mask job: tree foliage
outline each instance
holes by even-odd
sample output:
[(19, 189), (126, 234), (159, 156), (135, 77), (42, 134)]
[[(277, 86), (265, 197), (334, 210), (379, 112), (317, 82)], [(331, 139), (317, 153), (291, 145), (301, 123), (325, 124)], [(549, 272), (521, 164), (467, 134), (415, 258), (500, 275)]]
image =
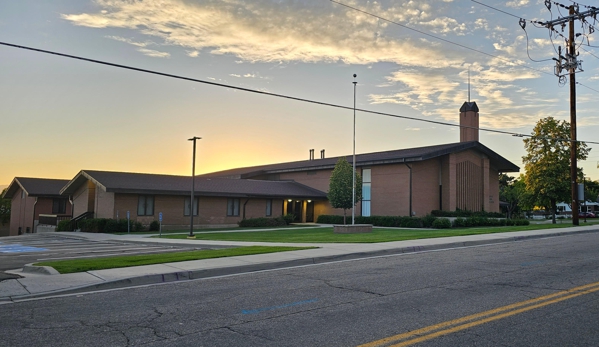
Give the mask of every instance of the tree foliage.
[(510, 219), (516, 215), (520, 215), (522, 211), (532, 209), (531, 202), (531, 198), (526, 189), (524, 174), (517, 178), (509, 176), (506, 174), (500, 174), (499, 181), (500, 197), (500, 201), (507, 203), (503, 209)]
[(599, 180), (595, 181), (594, 181), (589, 180), (585, 181), (585, 199), (588, 201), (595, 202), (599, 202)]
[[(560, 121), (552, 117), (548, 117), (539, 120), (532, 132), (532, 137), (524, 140), (524, 145), (528, 154), (523, 157), (526, 172), (525, 181), (527, 191), (531, 194), (536, 205), (550, 208), (553, 212), (555, 221), (556, 202), (571, 200), (570, 158), (570, 124), (564, 120)], [(578, 143), (577, 157), (578, 161), (586, 159), (590, 150), (585, 143)]]
[[(353, 207), (352, 200), (353, 191), (352, 193), (353, 170), (352, 165), (349, 164), (345, 158), (340, 158), (336, 164), (330, 179), (329, 190), (327, 196), (333, 208), (342, 208), (344, 211), (344, 223), (345, 225), (346, 211)], [(355, 190), (355, 203), (359, 202), (362, 198), (362, 180), (360, 175), (356, 171)]]
[(4, 225), (9, 223), (10, 219), (11, 209), (11, 201), (12, 200), (8, 199), (1, 198), (4, 194), (7, 189), (6, 187), (0, 194), (0, 197), (0, 225)]

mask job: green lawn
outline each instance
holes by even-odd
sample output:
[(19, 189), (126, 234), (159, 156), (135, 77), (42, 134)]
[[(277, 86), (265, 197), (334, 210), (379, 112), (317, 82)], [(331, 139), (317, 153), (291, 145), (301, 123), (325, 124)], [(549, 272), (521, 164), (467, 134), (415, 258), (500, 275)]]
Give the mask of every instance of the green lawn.
[[(239, 230), (276, 229), (297, 228), (299, 227), (304, 228), (317, 227), (320, 225), (302, 225), (300, 226), (291, 224), (293, 225), (270, 227), (244, 227), (214, 228), (199, 228), (194, 229), (194, 233), (201, 233), (213, 231), (224, 231)], [(122, 232), (113, 233), (111, 234), (122, 235), (132, 234), (141, 235), (150, 235), (159, 234), (159, 231), (145, 231), (141, 232), (130, 232), (132, 233)], [(162, 230), (162, 235), (169, 234), (180, 234), (189, 233), (189, 227), (188, 229)]]
[(36, 263), (33, 265), (42, 266), (50, 266), (57, 270), (61, 274), (107, 269), (135, 266), (167, 263), (215, 258), (238, 256), (270, 253), (317, 248), (315, 247), (278, 247), (256, 246), (251, 246), (247, 247), (229, 248), (224, 249), (191, 251), (155, 254), (124, 256), (111, 257), (88, 259), (77, 259), (53, 261)]
[[(531, 230), (572, 227), (572, 224), (562, 224), (537, 224), (526, 226), (486, 227), (472, 228), (427, 230), (374, 228), (372, 233), (354, 234), (335, 234), (332, 227), (320, 228), (310, 228), (290, 230), (281, 230), (246, 232), (211, 233), (195, 233), (197, 240), (245, 241), (254, 242), (304, 243), (371, 243), (410, 240), (429, 238), (483, 234)], [(167, 235), (163, 238), (184, 239), (187, 235)]]

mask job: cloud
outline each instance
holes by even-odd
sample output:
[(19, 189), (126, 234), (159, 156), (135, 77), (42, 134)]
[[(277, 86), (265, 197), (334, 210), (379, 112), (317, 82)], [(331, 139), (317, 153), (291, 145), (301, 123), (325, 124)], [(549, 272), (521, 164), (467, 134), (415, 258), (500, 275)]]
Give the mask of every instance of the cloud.
[[(422, 45), (420, 41), (409, 37), (400, 39), (381, 34), (389, 30), (389, 24), (367, 15), (327, 2), (301, 2), (275, 7), (271, 0), (244, 1), (240, 0), (208, 0), (195, 2), (150, 0), (142, 1), (96, 0), (97, 5), (103, 10), (96, 13), (63, 14), (62, 18), (76, 25), (94, 28), (123, 28), (162, 40), (163, 44), (184, 47), (189, 53), (207, 51), (213, 54), (227, 54), (249, 62), (341, 62), (349, 64), (369, 64), (379, 62), (391, 62), (404, 66), (442, 65), (449, 66), (462, 63), (460, 57), (450, 57), (437, 45)], [(450, 18), (430, 20), (432, 9), (430, 5), (413, 1), (383, 8), (379, 2), (362, 4), (349, 1), (349, 3), (400, 22), (421, 23), (438, 32), (447, 33), (463, 32), (463, 26)]]
[(516, 0), (508, 2), (506, 4), (507, 7), (517, 8), (528, 5), (529, 4), (529, 0)]
[(137, 42), (133, 40), (117, 36), (105, 36), (107, 38), (122, 42), (138, 47), (137, 50), (143, 54), (151, 57), (168, 58), (170, 57), (170, 53), (158, 51), (156, 50), (145, 48), (150, 45), (156, 45), (152, 42)]
[(168, 58), (170, 57), (170, 53), (153, 50), (144, 48), (140, 48), (137, 50), (145, 55), (152, 57), (164, 58)]
[[(291, 63), (335, 63), (364, 65), (369, 68), (378, 63), (384, 63), (385, 75), (372, 83), (382, 91), (368, 95), (372, 104), (388, 103), (405, 105), (419, 111), (423, 116), (455, 121), (457, 109), (467, 98), (467, 72), (470, 65), (474, 98), (488, 113), (502, 116), (485, 118), (486, 125), (496, 127), (517, 127), (549, 112), (556, 102), (545, 100), (534, 91), (515, 84), (539, 78), (540, 72), (517, 66), (527, 64), (526, 37), (519, 31), (502, 27), (496, 21), (453, 9), (458, 6), (450, 0), (441, 2), (432, 0), (372, 1), (344, 0), (348, 4), (403, 25), (436, 35), (469, 47), (490, 53), (497, 57), (481, 55), (411, 31), (405, 28), (327, 1), (291, 1), (281, 5), (280, 0), (146, 0), (142, 1), (96, 0), (99, 10), (93, 13), (65, 14), (61, 17), (75, 25), (93, 28), (116, 28), (142, 39), (110, 38), (133, 45), (141, 52), (150, 56), (169, 57), (169, 53), (149, 49), (164, 47), (179, 49), (191, 58), (209, 55), (228, 55), (236, 64), (255, 63), (269, 63), (285, 66)], [(538, 55), (551, 53), (549, 39), (529, 37), (528, 45)], [(230, 77), (265, 79), (257, 71), (234, 72)], [(528, 0), (515, 0), (509, 6), (520, 7), (528, 5)], [(526, 114), (513, 111), (514, 105), (524, 104)], [(552, 66), (539, 67), (551, 73)], [(462, 19), (452, 18), (452, 13)]]

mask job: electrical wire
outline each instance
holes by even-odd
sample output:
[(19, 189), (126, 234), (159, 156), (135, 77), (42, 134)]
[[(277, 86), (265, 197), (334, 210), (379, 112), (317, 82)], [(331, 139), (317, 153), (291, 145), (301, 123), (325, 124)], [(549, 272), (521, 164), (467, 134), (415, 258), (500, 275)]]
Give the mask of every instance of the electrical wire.
[[(177, 79), (209, 85), (264, 95), (303, 102), (347, 110), (354, 110), (353, 107), (335, 104), (297, 97), (241, 87), (198, 79), (151, 70), (94, 59), (46, 50), (20, 45), (3, 42), (0, 42), (0, 45), (52, 55), (104, 65), (129, 70)], [(531, 135), (492, 129), (465, 126), (458, 124), (405, 116), (382, 112), (363, 109), (355, 108), (356, 111), (401, 119), (416, 121), (439, 125), (463, 128), (475, 129), (482, 131), (503, 134), (518, 137), (536, 138), (570, 142), (570, 139), (566, 139), (546, 137), (536, 137)], [(599, 142), (577, 140), (574, 142), (582, 142), (590, 144), (599, 144)]]
[(594, 89), (583, 84), (579, 82), (576, 82), (576, 84), (580, 85), (586, 88), (596, 92), (599, 93), (599, 90)]
[(475, 0), (470, 0), (473, 2), (478, 3), (478, 4), (492, 9), (496, 11), (501, 12), (510, 16), (520, 19), (522, 19), (522, 17), (517, 16), (508, 12), (502, 10), (491, 6), (480, 2)]
[[(532, 58), (531, 57), (529, 53), (529, 38), (526, 30), (524, 27), (522, 28), (525, 33), (526, 38), (527, 42), (526, 48), (527, 54), (530, 60), (534, 62), (542, 62), (554, 60), (552, 58), (540, 60), (536, 60)], [(475, 0), (471, 0), (473, 1)]]
[(400, 26), (404, 28), (418, 33), (453, 45), (488, 56), (494, 58), (501, 60), (511, 65), (515, 65), (541, 73), (553, 76), (553, 74), (525, 65), (517, 63), (508, 59), (485, 52), (450, 40), (410, 27), (400, 23), (360, 9), (344, 3), (340, 2), (336, 0), (329, 0), (329, 1), (339, 5), (353, 10), (392, 24)]

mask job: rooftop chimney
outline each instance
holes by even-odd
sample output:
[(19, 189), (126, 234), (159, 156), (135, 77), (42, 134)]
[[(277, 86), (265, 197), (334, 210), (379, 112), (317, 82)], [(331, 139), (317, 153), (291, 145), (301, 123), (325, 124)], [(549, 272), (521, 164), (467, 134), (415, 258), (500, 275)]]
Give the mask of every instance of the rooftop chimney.
[(309, 152), (309, 160), (314, 160), (314, 149), (310, 149)]
[(479, 141), (479, 110), (476, 102), (465, 102), (460, 109), (460, 142)]
[(324, 159), (325, 157), (325, 151), (323, 148), (320, 153), (321, 153), (321, 159)]

